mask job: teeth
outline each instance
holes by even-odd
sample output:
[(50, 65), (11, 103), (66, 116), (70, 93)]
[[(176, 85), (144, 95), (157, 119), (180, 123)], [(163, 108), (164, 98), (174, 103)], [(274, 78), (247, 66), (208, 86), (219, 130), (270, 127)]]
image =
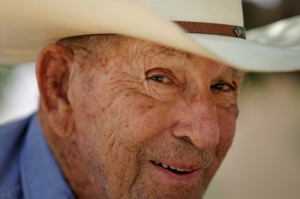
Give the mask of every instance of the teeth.
[(176, 170), (180, 172), (190, 172), (193, 170), (184, 170), (173, 167), (159, 162), (154, 161), (155, 164), (159, 165), (160, 164), (165, 168), (169, 168), (173, 170)]
[(168, 168), (169, 166), (162, 163), (162, 165), (164, 168)]

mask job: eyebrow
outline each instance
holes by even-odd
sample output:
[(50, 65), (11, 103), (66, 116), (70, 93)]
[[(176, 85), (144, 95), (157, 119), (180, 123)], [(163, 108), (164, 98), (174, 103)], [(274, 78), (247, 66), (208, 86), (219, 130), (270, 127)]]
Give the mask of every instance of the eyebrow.
[(245, 75), (245, 71), (231, 67), (228, 67), (230, 72), (232, 76), (237, 78), (238, 79), (243, 79)]
[[(189, 60), (190, 60), (193, 58), (193, 54), (178, 50), (173, 48), (157, 45), (151, 45), (147, 52), (148, 53), (152, 53), (155, 55), (163, 55), (167, 57), (174, 57), (183, 58)], [(228, 66), (229, 74), (230, 72), (232, 76), (238, 79), (243, 79), (245, 75), (245, 71), (243, 70), (234, 68), (230, 66)]]

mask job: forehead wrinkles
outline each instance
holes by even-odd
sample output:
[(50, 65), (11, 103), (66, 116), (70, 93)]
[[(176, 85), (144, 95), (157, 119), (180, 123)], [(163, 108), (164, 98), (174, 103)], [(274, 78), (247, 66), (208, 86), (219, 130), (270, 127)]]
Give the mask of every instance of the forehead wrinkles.
[(131, 38), (125, 36), (119, 35), (109, 34), (107, 35), (97, 35), (79, 36), (67, 38), (58, 41), (57, 43), (62, 45), (68, 48), (73, 52), (75, 61), (79, 64), (79, 69), (88, 69), (95, 64), (102, 66), (100, 67), (105, 67), (108, 60), (114, 57), (122, 55), (126, 51), (125, 47), (127, 43), (124, 46), (124, 42), (131, 40)]
[[(185, 52), (171, 48), (155, 44), (149, 44), (143, 48), (142, 55), (143, 55), (147, 57), (164, 56), (168, 58), (175, 59), (183, 59), (187, 61), (191, 61), (196, 62), (202, 61), (199, 63), (203, 63), (203, 57), (197, 56), (190, 53)], [(246, 73), (242, 70), (227, 66), (228, 70), (224, 73), (228, 73), (232, 76), (238, 79), (243, 79), (245, 74)], [(214, 64), (221, 65), (226, 65), (222, 63), (217, 62), (213, 60), (210, 61), (214, 63)], [(203, 67), (208, 67), (206, 66), (205, 66)]]
[(170, 58), (176, 58), (180, 59), (180, 58), (188, 60), (191, 60), (193, 57), (193, 55), (189, 53), (174, 49), (175, 48), (171, 48), (163, 46), (156, 44), (148, 44), (144, 49), (143, 53), (144, 55), (157, 56), (161, 55)]
[[(195, 61), (199, 62), (199, 60), (203, 60), (204, 58), (200, 56), (194, 55), (193, 54), (182, 51), (176, 49), (158, 45), (159, 44), (151, 44), (151, 43), (147, 45), (143, 48), (142, 55), (149, 56), (158, 56), (160, 55), (171, 58), (178, 58), (178, 59), (182, 58), (189, 61)], [(227, 68), (230, 68), (230, 73), (234, 76), (238, 78), (242, 78), (244, 74), (244, 71), (230, 67)], [(213, 62), (216, 64), (221, 65), (225, 65), (225, 64), (217, 62), (218, 61), (211, 60), (211, 62)]]

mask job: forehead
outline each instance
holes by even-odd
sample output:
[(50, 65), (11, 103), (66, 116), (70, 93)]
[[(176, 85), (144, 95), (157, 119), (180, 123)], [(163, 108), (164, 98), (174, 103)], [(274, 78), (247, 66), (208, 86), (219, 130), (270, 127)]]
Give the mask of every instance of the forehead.
[(166, 60), (175, 62), (180, 61), (191, 62), (204, 63), (204, 59), (208, 65), (220, 65), (225, 66), (226, 70), (221, 73), (231, 74), (234, 77), (240, 79), (244, 77), (245, 72), (241, 70), (228, 66), (226, 64), (207, 59), (203, 57), (179, 50), (158, 44), (152, 42), (134, 38), (120, 35), (89, 35), (91, 36), (86, 36), (67, 38), (57, 42), (71, 49), (76, 52), (77, 56), (84, 58), (84, 62), (88, 61), (95, 62), (101, 61), (104, 66), (107, 61), (101, 60), (105, 57), (106, 60), (112, 59), (116, 60), (118, 56), (119, 57), (123, 57), (129, 61), (132, 59), (138, 60), (136, 58), (140, 59), (143, 57), (153, 58), (157, 57), (162, 59), (160, 60)]
[(159, 56), (167, 58), (165, 59), (182, 60), (191, 62), (195, 61), (204, 60), (204, 59), (209, 60), (209, 63), (225, 66), (226, 70), (222, 73), (225, 75), (230, 75), (238, 79), (243, 79), (245, 73), (243, 70), (237, 69), (228, 65), (212, 60), (210, 60), (206, 58), (186, 52), (175, 49), (160, 45), (152, 43), (150, 43), (145, 49), (144, 47), (142, 54), (145, 56)]

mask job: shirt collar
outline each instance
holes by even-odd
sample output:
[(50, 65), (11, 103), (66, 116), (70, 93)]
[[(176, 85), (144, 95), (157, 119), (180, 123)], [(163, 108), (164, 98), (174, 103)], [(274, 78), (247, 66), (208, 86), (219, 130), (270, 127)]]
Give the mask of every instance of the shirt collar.
[(29, 123), (29, 127), (27, 131), (26, 136), (20, 157), (20, 163), (21, 177), (24, 199), (51, 199), (55, 198), (64, 199), (71, 199), (75, 198), (70, 188), (65, 179), (63, 174), (42, 133), (37, 115), (35, 114), (31, 119)]

